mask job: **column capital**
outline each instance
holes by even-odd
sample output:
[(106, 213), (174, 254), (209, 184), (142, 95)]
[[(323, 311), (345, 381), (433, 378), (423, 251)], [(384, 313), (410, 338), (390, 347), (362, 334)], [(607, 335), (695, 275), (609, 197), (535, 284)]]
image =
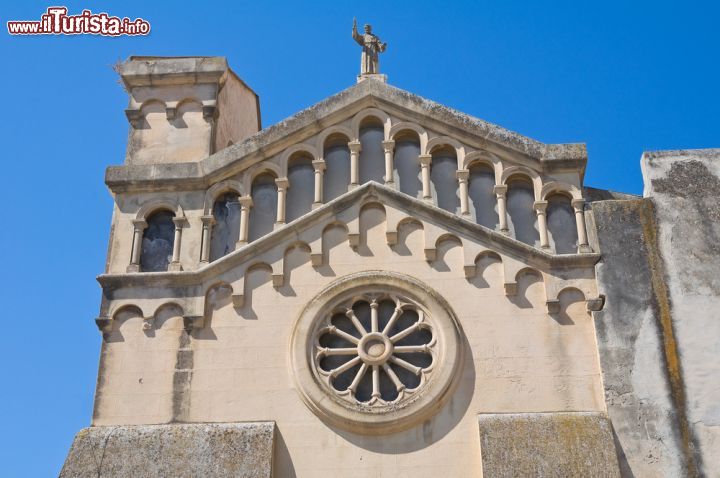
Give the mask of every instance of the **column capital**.
[(137, 229), (143, 230), (148, 227), (148, 225), (145, 219), (136, 219), (132, 221), (134, 228)]
[(392, 152), (394, 148), (395, 144), (395, 140), (386, 140), (381, 142), (385, 152)]
[(420, 154), (418, 157), (422, 166), (429, 166), (432, 160), (432, 155), (428, 154)]
[(324, 159), (316, 159), (312, 161), (312, 165), (313, 165), (315, 171), (324, 171), (326, 168), (326, 163)]
[(361, 151), (362, 147), (360, 141), (352, 141), (348, 142), (348, 147), (352, 153), (358, 153)]
[(535, 211), (543, 213), (546, 211), (548, 205), (548, 201), (535, 201), (533, 205)]
[(187, 224), (187, 219), (183, 216), (179, 217), (173, 217), (172, 221), (175, 224), (176, 228), (182, 228), (186, 226)]
[(583, 198), (579, 198), (577, 199), (572, 199), (571, 203), (573, 207), (577, 210), (584, 210), (585, 203), (585, 199)]
[(239, 197), (238, 201), (240, 204), (242, 209), (243, 208), (249, 208), (253, 207), (253, 202), (252, 197), (248, 195), (249, 196), (243, 196)]
[(501, 184), (503, 185), (495, 185), (493, 189), (493, 191), (496, 195), (500, 196), (501, 195), (505, 195), (507, 191), (507, 185)]
[(200, 217), (203, 224), (203, 226), (211, 226), (215, 224), (215, 219), (213, 215), (204, 215)]
[(279, 178), (275, 179), (275, 182), (279, 190), (280, 189), (287, 189), (289, 186), (289, 182), (287, 178), (283, 177), (284, 178)]
[(456, 170), (456, 178), (460, 181), (466, 181), (469, 179), (469, 175), (470, 171), (466, 169)]

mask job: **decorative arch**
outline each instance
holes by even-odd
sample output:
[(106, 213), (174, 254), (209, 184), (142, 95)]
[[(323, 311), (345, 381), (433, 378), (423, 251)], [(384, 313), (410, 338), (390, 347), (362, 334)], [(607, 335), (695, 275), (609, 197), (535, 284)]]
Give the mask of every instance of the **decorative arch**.
[(204, 207), (203, 212), (205, 216), (211, 214), (214, 202), (223, 194), (229, 192), (235, 192), (240, 196), (244, 196), (246, 190), (241, 182), (234, 180), (225, 180), (211, 186), (206, 192), (204, 200)]
[(243, 190), (250, 193), (254, 179), (258, 176), (264, 173), (269, 173), (277, 179), (278, 178), (284, 177), (280, 166), (268, 160), (259, 163), (246, 170), (244, 175), (242, 184), (243, 186)]
[(144, 116), (146, 108), (151, 106), (155, 104), (159, 104), (163, 109), (163, 111), (166, 107), (166, 103), (163, 101), (157, 98), (150, 98), (145, 100), (138, 106), (138, 110), (142, 113), (140, 114)]
[(158, 199), (154, 199), (142, 205), (136, 215), (136, 220), (145, 220), (154, 213), (160, 210), (167, 210), (174, 213), (176, 218), (185, 217), (183, 208), (173, 200), (168, 198), (160, 198)]
[(360, 125), (365, 118), (372, 117), (378, 118), (384, 127), (384, 139), (388, 139), (391, 126), (391, 120), (389, 115), (385, 112), (376, 108), (368, 108), (361, 111), (354, 116), (351, 123), (352, 140), (359, 140)]
[(322, 158), (322, 155), (318, 153), (318, 149), (313, 145), (306, 143), (300, 143), (289, 147), (281, 153), (280, 159), (279, 170), (286, 172), (277, 177), (283, 177), (287, 176), (288, 163), (292, 156), (297, 153), (307, 153), (313, 160)]
[(391, 126), (391, 127), (388, 133), (388, 138), (391, 140), (395, 140), (395, 137), (401, 132), (409, 130), (414, 131), (418, 135), (420, 143), (420, 149), (421, 153), (427, 149), (428, 137), (429, 136), (426, 130), (421, 126), (415, 123), (409, 122), (400, 122)]
[(355, 139), (352, 132), (348, 127), (341, 125), (334, 125), (323, 130), (318, 136), (316, 142), (316, 151), (324, 151), (326, 140), (332, 135), (336, 134), (345, 136), (347, 139), (347, 143)]
[(535, 268), (529, 267), (523, 267), (516, 273), (515, 278), (515, 283), (523, 276), (528, 275), (532, 275), (538, 277), (540, 281), (544, 283), (544, 278), (541, 272)]
[(129, 311), (133, 311), (138, 314), (139, 317), (146, 317), (146, 315), (142, 309), (139, 305), (133, 304), (123, 303), (125, 304), (119, 304), (115, 306), (112, 310), (110, 314), (109, 314), (112, 320), (116, 320), (118, 314), (122, 312)]
[(537, 172), (529, 168), (522, 166), (510, 166), (502, 171), (500, 179), (500, 184), (507, 184), (507, 180), (515, 176), (525, 176), (533, 185), (535, 200), (540, 200), (542, 187), (542, 179)]
[(567, 196), (570, 199), (582, 199), (582, 193), (578, 187), (569, 183), (558, 181), (550, 181), (542, 186), (540, 196), (541, 200), (546, 200), (551, 194), (559, 194)]
[(468, 152), (465, 156), (462, 169), (469, 169), (478, 164), (486, 166), (494, 172), (496, 184), (501, 184), (500, 179), (503, 172), (503, 163), (500, 158), (486, 151), (480, 150)]
[(461, 165), (464, 164), (465, 152), (465, 147), (460, 142), (453, 138), (448, 136), (436, 136), (429, 140), (426, 145), (426, 148), (423, 152), (423, 154), (432, 154), (433, 150), (443, 146), (449, 146), (455, 149), (458, 163), (457, 169), (461, 169)]

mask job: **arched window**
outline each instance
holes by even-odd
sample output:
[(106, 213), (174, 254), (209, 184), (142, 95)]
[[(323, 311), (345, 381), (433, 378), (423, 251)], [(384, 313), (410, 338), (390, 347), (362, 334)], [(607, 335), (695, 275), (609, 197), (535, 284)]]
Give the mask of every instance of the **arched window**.
[(252, 183), (251, 194), (253, 202), (253, 206), (250, 212), (249, 237), (250, 242), (267, 234), (273, 230), (273, 225), (277, 217), (277, 187), (274, 175), (267, 173), (262, 173), (255, 178)]
[(229, 192), (218, 197), (213, 206), (213, 215), (215, 220), (215, 224), (212, 229), (210, 252), (210, 260), (213, 261), (222, 257), (233, 251), (239, 238), (240, 224), (240, 206), (238, 193), (233, 192)]
[(286, 199), (286, 222), (290, 222), (302, 216), (311, 210), (314, 197), (314, 168), (312, 164), (313, 158), (305, 153), (299, 153), (290, 158), (289, 163), (287, 176), (289, 184)]
[(413, 197), (422, 198), (422, 192), (421, 171), (419, 159), (420, 149), (420, 139), (418, 135), (415, 131), (402, 131), (395, 136), (395, 144), (393, 165), (396, 185), (400, 191)]
[(361, 150), (359, 158), (359, 177), (360, 185), (373, 180), (383, 185), (385, 172), (384, 159), (384, 151), (382, 143), (384, 139), (384, 129), (381, 121), (372, 117), (367, 117), (362, 123), (359, 132), (359, 138), (361, 145)]
[(460, 203), (458, 192), (458, 182), (456, 177), (457, 165), (457, 156), (454, 148), (447, 146), (436, 148), (432, 153), (432, 157), (430, 177), (431, 181), (431, 193), (437, 206), (452, 213), (457, 213)]
[(518, 240), (530, 245), (535, 246), (539, 238), (539, 234), (537, 226), (537, 219), (534, 207), (534, 191), (532, 182), (521, 175), (508, 179), (507, 204), (508, 219), (510, 234)]
[(470, 209), (471, 216), (475, 219), (476, 223), (487, 227), (494, 230), (498, 222), (497, 203), (494, 191), (495, 181), (495, 176), (493, 171), (488, 165), (480, 163), (476, 163), (470, 166), (469, 182), (468, 189), (469, 189)]
[(140, 270), (144, 272), (154, 272), (167, 271), (172, 258), (174, 242), (174, 236), (175, 226), (173, 221), (174, 213), (167, 210), (160, 210), (151, 214), (147, 219), (147, 226), (144, 231), (143, 235), (140, 260)]
[(347, 192), (350, 181), (350, 151), (348, 145), (349, 139), (343, 135), (337, 134), (329, 136), (326, 140), (324, 146), (323, 156), (326, 163), (326, 169), (324, 173), (323, 194), (323, 202), (327, 203), (332, 200)]
[(557, 254), (569, 254), (577, 252), (577, 229), (574, 211), (569, 197), (561, 194), (552, 194), (547, 198), (548, 202), (547, 213), (547, 225), (550, 245)]

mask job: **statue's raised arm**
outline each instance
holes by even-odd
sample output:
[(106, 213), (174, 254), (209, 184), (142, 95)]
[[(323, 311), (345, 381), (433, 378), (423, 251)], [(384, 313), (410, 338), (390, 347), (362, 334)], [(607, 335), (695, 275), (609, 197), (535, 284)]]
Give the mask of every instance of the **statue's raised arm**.
[(364, 46), (364, 40), (363, 36), (358, 33), (357, 26), (357, 20), (355, 17), (353, 20), (352, 37), (356, 42), (362, 46), (363, 44)]

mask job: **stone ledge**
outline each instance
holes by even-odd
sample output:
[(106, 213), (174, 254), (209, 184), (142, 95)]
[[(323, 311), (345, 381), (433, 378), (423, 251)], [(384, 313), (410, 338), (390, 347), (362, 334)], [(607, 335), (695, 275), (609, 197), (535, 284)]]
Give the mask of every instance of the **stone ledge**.
[(88, 427), (77, 433), (60, 474), (60, 478), (133, 477), (150, 476), (173, 477), (188, 477), (192, 476), (215, 477), (271, 478), (275, 427), (274, 422), (248, 422), (241, 423), (156, 425)]
[(606, 414), (595, 412), (559, 412), (555, 413), (488, 414), (478, 414), (483, 472), (483, 476), (494, 478), (539, 476), (544, 477), (619, 477), (619, 470), (610, 421)]

